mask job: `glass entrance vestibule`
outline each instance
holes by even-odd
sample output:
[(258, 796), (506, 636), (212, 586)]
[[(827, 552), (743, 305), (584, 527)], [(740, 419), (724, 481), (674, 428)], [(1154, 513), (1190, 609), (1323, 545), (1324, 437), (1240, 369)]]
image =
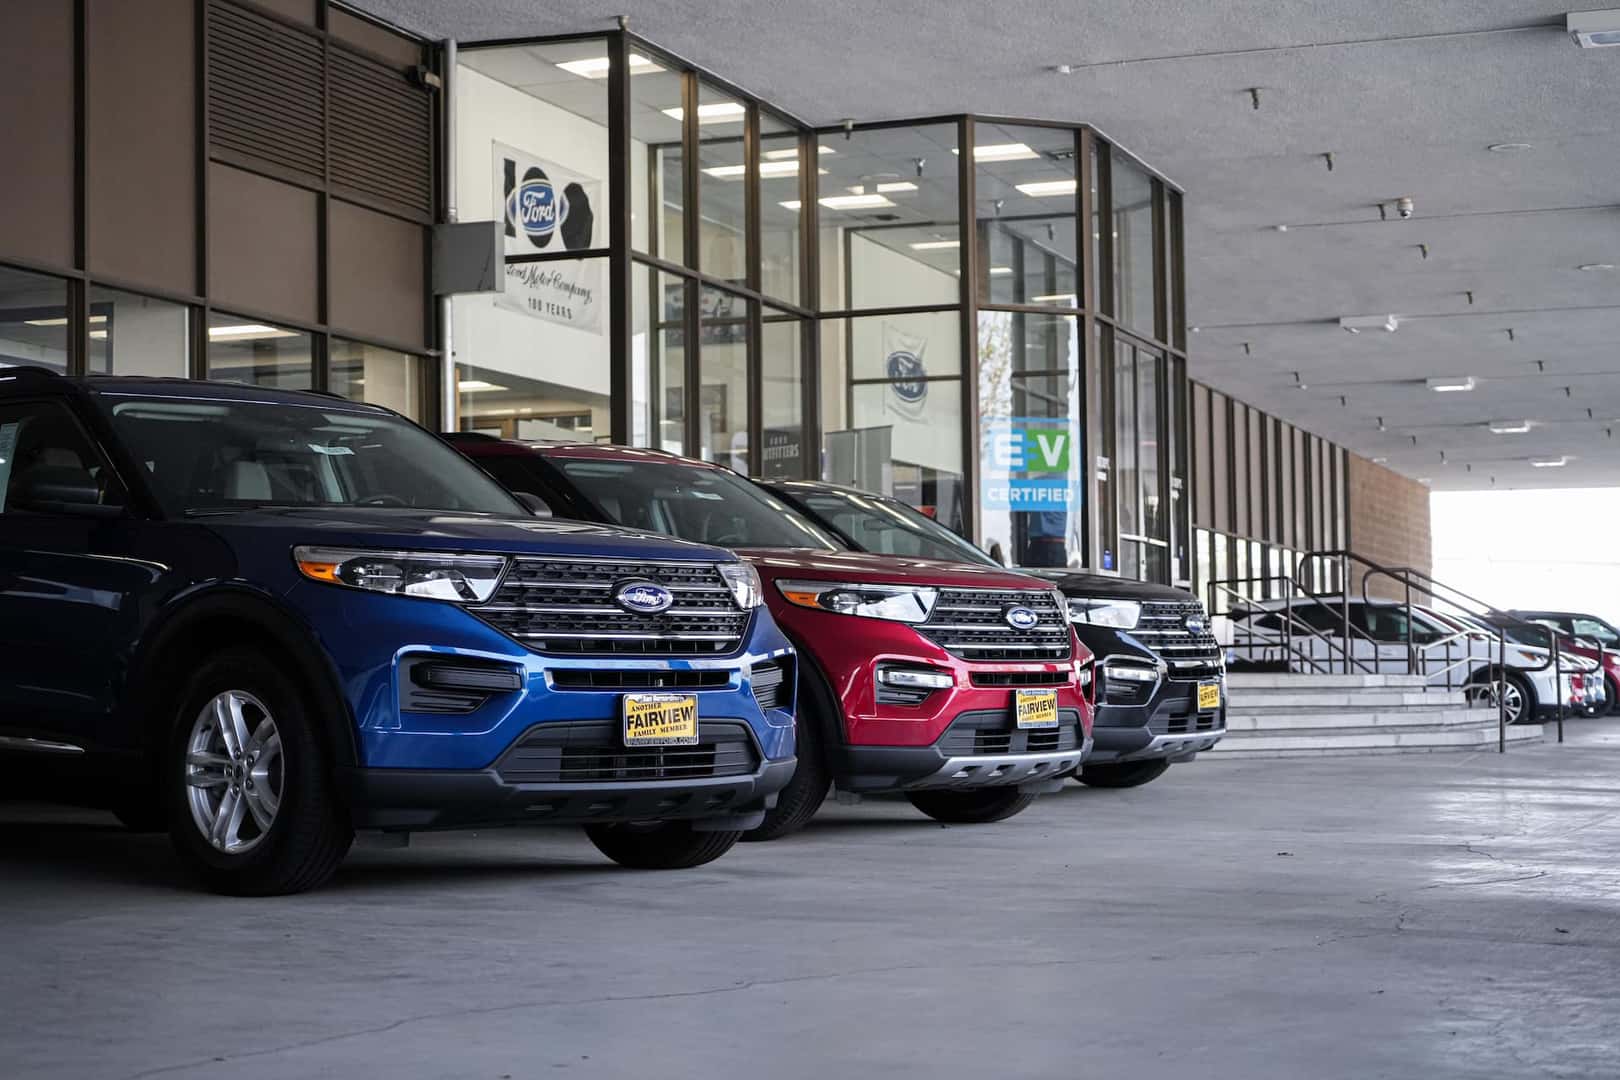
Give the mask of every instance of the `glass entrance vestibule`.
[(609, 441), (689, 453), (755, 476), (821, 478), (899, 497), (1014, 565), (1087, 567), (1160, 581), (1189, 580), (1189, 509), (1181, 191), (1086, 125), (964, 115), (813, 127), (624, 31), (459, 47), (450, 77), (448, 200), (459, 221), (500, 220), (505, 240), (505, 290), (452, 299), (445, 404), (455, 427), (519, 439)]

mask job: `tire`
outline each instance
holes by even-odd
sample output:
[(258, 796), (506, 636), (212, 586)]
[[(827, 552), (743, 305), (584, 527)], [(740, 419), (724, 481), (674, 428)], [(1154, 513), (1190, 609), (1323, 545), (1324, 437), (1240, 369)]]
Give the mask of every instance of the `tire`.
[(793, 777), (778, 795), (776, 806), (766, 811), (764, 823), (743, 835), (744, 842), (764, 842), (779, 839), (802, 829), (816, 813), (827, 797), (832, 781), (822, 748), (817, 719), (801, 704), (796, 733), (796, 750), (797, 764)]
[(941, 790), (908, 792), (906, 798), (921, 812), (938, 821), (954, 824), (977, 824), (994, 822), (1011, 818), (1026, 809), (1035, 799), (1037, 795), (1021, 792), (1015, 785), (962, 791)]
[(1611, 716), (1620, 715), (1620, 684), (1611, 676), (1606, 676), (1606, 690), (1608, 697), (1608, 703), (1607, 714)]
[[(1506, 676), (1508, 690), (1509, 714), (1507, 718), (1509, 724), (1528, 723), (1533, 721), (1538, 703), (1534, 690), (1522, 675), (1509, 671)], [(1485, 702), (1492, 707), (1496, 707), (1496, 679), (1488, 672), (1477, 677), (1474, 691), (1468, 696)], [(1513, 715), (1516, 701), (1518, 715)]]
[(668, 821), (652, 823), (611, 823), (586, 825), (586, 834), (598, 850), (618, 864), (632, 869), (663, 870), (694, 868), (713, 861), (731, 849), (742, 835), (740, 831), (697, 832), (690, 821)]
[(193, 675), (175, 706), (161, 777), (174, 848), (207, 888), (227, 895), (252, 896), (284, 895), (312, 889), (330, 879), (355, 838), (347, 811), (336, 795), (331, 769), (315, 716), (293, 673), (254, 650), (237, 646), (220, 652)]
[(1170, 768), (1170, 762), (1160, 759), (1112, 764), (1085, 765), (1075, 778), (1087, 786), (1112, 789), (1132, 788), (1144, 785), (1163, 775)]

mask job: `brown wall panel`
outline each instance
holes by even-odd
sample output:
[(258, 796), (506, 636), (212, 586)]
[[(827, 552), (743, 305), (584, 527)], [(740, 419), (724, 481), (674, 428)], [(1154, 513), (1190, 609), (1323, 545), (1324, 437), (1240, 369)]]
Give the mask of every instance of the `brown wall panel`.
[(0, 94), (0, 131), (5, 133), (5, 163), (0, 165), (0, 255), (66, 266), (74, 264), (74, 177), (75, 165), (73, 5), (62, 0), (7, 0), (0, 4), (0, 71), (5, 72), (6, 86)]
[(136, 284), (185, 293), (197, 292), (196, 75), (195, 4), (188, 0), (88, 0), (86, 38), (87, 117), (86, 233), (88, 270)]
[(412, 344), (424, 344), (426, 228), (334, 199), (329, 209), (329, 254), (331, 271), (329, 281), (330, 323), (337, 330)]
[(310, 26), (314, 26), (316, 0), (250, 0), (251, 3), (287, 18)]
[(318, 320), (317, 196), (312, 192), (214, 162), (209, 168), (209, 241), (208, 245), (210, 300), (215, 307), (237, 308), (314, 323)]
[[(1347, 480), (1349, 547), (1363, 557), (1386, 567), (1412, 567), (1429, 573), (1432, 562), (1432, 543), (1430, 513), (1430, 492), (1427, 487), (1351, 453), (1348, 456)], [(1371, 578), (1369, 591), (1392, 598), (1397, 591), (1388, 578)], [(1357, 588), (1365, 567), (1353, 570), (1352, 589)]]
[(420, 43), (394, 33), (374, 23), (343, 11), (333, 8), (328, 10), (327, 23), (329, 33), (335, 38), (398, 64), (402, 68), (411, 67), (424, 62), (424, 50)]

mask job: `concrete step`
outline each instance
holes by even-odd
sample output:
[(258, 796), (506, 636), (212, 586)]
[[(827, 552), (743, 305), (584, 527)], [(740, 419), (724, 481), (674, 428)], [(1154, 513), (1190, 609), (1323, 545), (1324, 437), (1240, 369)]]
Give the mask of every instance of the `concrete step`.
[(1436, 689), (1432, 691), (1414, 690), (1405, 688), (1327, 689), (1314, 691), (1302, 689), (1275, 690), (1228, 686), (1229, 709), (1241, 709), (1246, 711), (1275, 710), (1293, 710), (1303, 708), (1391, 709), (1408, 708), (1462, 707), (1466, 700), (1461, 690)]
[(1228, 732), (1256, 732), (1286, 734), (1318, 732), (1325, 733), (1359, 730), (1402, 729), (1422, 730), (1482, 724), (1497, 725), (1497, 714), (1491, 710), (1441, 708), (1420, 710), (1344, 710), (1298, 711), (1257, 714), (1229, 711), (1226, 722)]
[(1319, 690), (1393, 688), (1420, 688), (1428, 684), (1424, 675), (1384, 674), (1308, 674), (1232, 672), (1227, 675), (1228, 686), (1232, 689), (1275, 690)]
[[(1498, 745), (1495, 725), (1455, 726), (1444, 731), (1391, 731), (1371, 733), (1336, 733), (1305, 735), (1245, 734), (1230, 733), (1212, 750), (1200, 756), (1219, 759), (1282, 758), (1425, 752), (1459, 752), (1491, 750)], [(1544, 734), (1539, 724), (1509, 727), (1507, 734), (1510, 747), (1542, 742)]]

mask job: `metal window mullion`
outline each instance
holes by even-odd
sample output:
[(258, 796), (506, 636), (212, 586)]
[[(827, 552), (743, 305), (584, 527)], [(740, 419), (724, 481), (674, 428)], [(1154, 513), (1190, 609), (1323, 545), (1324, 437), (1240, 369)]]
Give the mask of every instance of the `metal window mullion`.
[(1150, 181), (1151, 231), (1153, 255), (1154, 304), (1153, 319), (1155, 339), (1166, 344), (1170, 342), (1168, 306), (1168, 267), (1165, 248), (1167, 230), (1165, 186), (1154, 176)]
[(979, 402), (977, 344), (977, 278), (979, 261), (975, 189), (975, 124), (971, 115), (958, 119), (958, 140), (959, 198), (958, 231), (962, 264), (959, 285), (962, 308), (960, 322), (960, 371), (964, 374), (961, 398), (962, 472), (960, 498), (963, 514), (963, 534), (976, 542), (981, 539), (978, 532), (978, 428)]
[[(762, 290), (761, 211), (760, 205), (761, 185), (759, 166), (761, 155), (759, 107), (756, 101), (747, 100), (744, 126), (743, 149), (746, 187), (745, 192), (744, 240), (745, 250), (745, 281), (755, 293)], [(760, 300), (750, 299), (745, 301), (748, 318), (745, 357), (747, 417), (748, 474), (755, 476), (761, 475), (763, 462), (763, 309)]]
[(801, 271), (800, 298), (803, 306), (813, 314), (801, 324), (801, 367), (803, 412), (801, 427), (801, 474), (807, 478), (818, 478), (823, 418), (820, 405), (821, 376), (820, 263), (818, 184), (818, 173), (815, 162), (819, 155), (817, 138), (813, 133), (801, 130), (799, 135), (800, 151), (800, 259)]
[[(631, 262), (632, 213), (629, 48), (623, 32), (608, 35), (609, 75), (608, 95), (609, 175), (609, 286), (610, 438), (619, 445), (631, 445), (634, 423), (631, 387), (635, 384), (630, 366), (633, 362), (631, 340), (634, 267)], [(648, 180), (650, 189), (656, 189), (658, 176), (649, 159)], [(656, 216), (649, 218), (649, 237), (656, 237)], [(649, 369), (648, 386), (657, 387), (655, 373)], [(649, 422), (656, 418), (657, 408), (651, 404)], [(649, 350), (649, 364), (656, 353), (656, 346)], [(650, 337), (656, 339), (657, 332), (650, 329)]]
[(1089, 128), (1081, 128), (1074, 132), (1074, 159), (1076, 164), (1075, 239), (1080, 280), (1077, 284), (1077, 300), (1080, 306), (1081, 362), (1076, 376), (1079, 382), (1079, 408), (1083, 425), (1082, 452), (1082, 540), (1081, 565), (1093, 567), (1100, 540), (1100, 515), (1094, 511), (1099, 492), (1095, 464), (1100, 418), (1096, 415), (1090, 375), (1094, 364), (1098, 363), (1096, 341), (1096, 269), (1089, 235), (1093, 205), (1090, 190), (1091, 175), (1090, 152), (1093, 137)]
[[(699, 160), (698, 113), (699, 101), (698, 76), (688, 69), (682, 75), (682, 101), (683, 240), (686, 268), (701, 270), (699, 245), (701, 236), (700, 208), (701, 204)], [(683, 278), (683, 293), (686, 299), (684, 367), (683, 452), (689, 456), (699, 456), (701, 449), (701, 346), (700, 287), (695, 278)]]

